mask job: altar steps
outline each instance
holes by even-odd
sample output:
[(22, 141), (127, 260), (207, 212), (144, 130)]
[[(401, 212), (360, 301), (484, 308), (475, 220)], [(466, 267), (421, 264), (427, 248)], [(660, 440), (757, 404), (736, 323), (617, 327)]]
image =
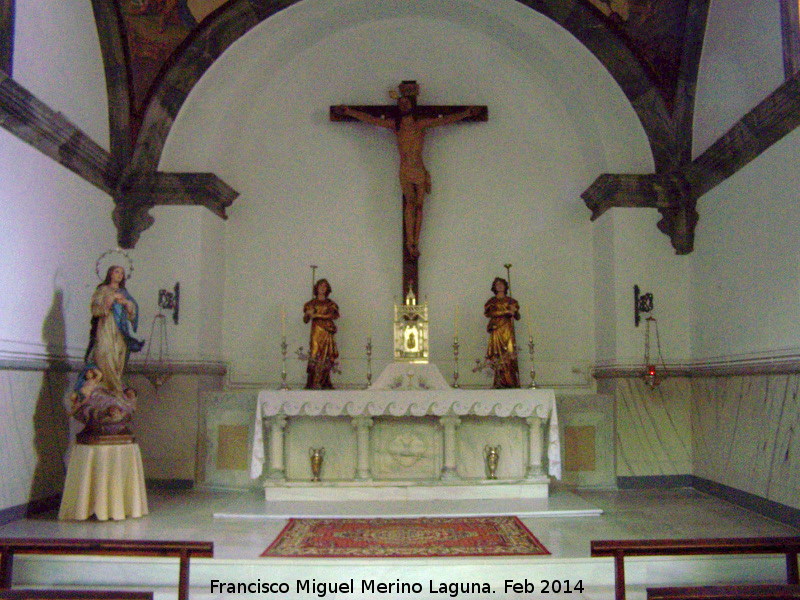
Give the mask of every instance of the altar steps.
[[(340, 495), (336, 500), (321, 501), (312, 494), (309, 499), (301, 494), (299, 499), (265, 501), (247, 494), (213, 513), (215, 519), (282, 520), (293, 518), (377, 518), (383, 517), (404, 518), (444, 516), (451, 517), (492, 516), (516, 516), (520, 518), (550, 518), (591, 517), (603, 515), (603, 510), (592, 505), (578, 496), (562, 489), (548, 497), (522, 498), (468, 499), (453, 493), (449, 499), (438, 500), (427, 497), (399, 500), (393, 497), (394, 488), (387, 487), (383, 498), (379, 501), (356, 499), (343, 501)], [(318, 487), (322, 495), (326, 490)]]

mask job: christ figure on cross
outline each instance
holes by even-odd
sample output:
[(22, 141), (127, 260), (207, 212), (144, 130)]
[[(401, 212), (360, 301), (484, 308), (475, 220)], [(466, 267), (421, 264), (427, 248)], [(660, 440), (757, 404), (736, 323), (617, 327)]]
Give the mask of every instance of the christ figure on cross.
[(405, 235), (405, 244), (408, 255), (414, 262), (419, 256), (419, 241), (421, 229), (424, 196), (431, 191), (431, 177), (424, 165), (422, 155), (426, 130), (430, 128), (455, 123), (463, 120), (486, 120), (486, 107), (473, 106), (461, 107), (426, 107), (422, 112), (417, 105), (418, 85), (412, 81), (404, 81), (399, 87), (399, 93), (394, 95), (398, 102), (396, 110), (387, 112), (384, 107), (356, 107), (344, 106), (332, 107), (331, 113), (332, 117), (346, 117), (391, 130), (395, 133), (400, 157), (399, 176), (403, 197), (403, 212)]

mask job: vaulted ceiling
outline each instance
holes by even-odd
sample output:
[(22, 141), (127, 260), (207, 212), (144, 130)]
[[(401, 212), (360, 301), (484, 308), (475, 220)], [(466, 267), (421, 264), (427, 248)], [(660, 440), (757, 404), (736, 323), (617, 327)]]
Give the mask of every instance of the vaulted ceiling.
[[(115, 200), (114, 218), (121, 247), (134, 247), (141, 232), (152, 224), (149, 208), (164, 204), (201, 204), (222, 217), (238, 193), (212, 173), (159, 173), (159, 159), (174, 120), (195, 83), (224, 51), (252, 28), (300, 0), (92, 0), (103, 55), (109, 100), (110, 152), (104, 150), (0, 71), (0, 116), (4, 127), (110, 194)], [(800, 97), (796, 76), (785, 83), (700, 156), (692, 159), (692, 114), (699, 62), (710, 0), (517, 0), (520, 4), (547, 17), (572, 34), (604, 65), (630, 101), (650, 142), (655, 170), (652, 174), (602, 174), (582, 195), (593, 220), (613, 206), (657, 208), (663, 216), (657, 227), (669, 237), (678, 255), (692, 252), (697, 199), (800, 124)], [(12, 74), (14, 0), (0, 0), (0, 70)]]

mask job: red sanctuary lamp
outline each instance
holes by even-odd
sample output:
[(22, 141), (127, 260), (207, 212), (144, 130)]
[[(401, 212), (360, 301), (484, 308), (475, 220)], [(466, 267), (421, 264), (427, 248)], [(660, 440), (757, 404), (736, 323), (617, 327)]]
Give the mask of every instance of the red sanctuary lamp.
[[(646, 385), (652, 389), (658, 386), (665, 374), (666, 369), (661, 352), (660, 337), (658, 329), (657, 321), (653, 316), (648, 316), (646, 320), (645, 340), (644, 361), (645, 370), (643, 376)], [(651, 325), (655, 332), (657, 357), (651, 359), (650, 352), (650, 331)], [(657, 369), (657, 360), (662, 365), (662, 369)]]
[[(661, 350), (657, 320), (650, 314), (645, 320), (646, 327), (645, 331), (644, 356), (642, 377), (646, 385), (652, 389), (659, 385), (661, 379), (665, 376), (666, 370)], [(635, 324), (638, 328), (643, 313), (651, 313), (653, 309), (653, 293), (642, 294), (637, 284), (634, 288), (634, 296)], [(651, 359), (651, 344), (650, 337), (651, 325), (655, 332), (657, 356)], [(661, 363), (661, 368), (657, 368), (657, 363)]]
[(656, 373), (656, 367), (652, 364), (648, 364), (646, 370), (644, 378), (646, 384), (651, 388), (653, 388), (657, 386), (659, 382)]

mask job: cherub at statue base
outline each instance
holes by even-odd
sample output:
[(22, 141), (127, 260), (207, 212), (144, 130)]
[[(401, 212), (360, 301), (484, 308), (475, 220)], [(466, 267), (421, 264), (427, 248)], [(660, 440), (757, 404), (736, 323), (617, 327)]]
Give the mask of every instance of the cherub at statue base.
[(136, 392), (131, 388), (126, 389), (124, 393), (113, 393), (103, 388), (97, 387), (87, 396), (77, 396), (73, 399), (72, 414), (78, 421), (84, 424), (83, 430), (76, 435), (76, 442), (83, 444), (115, 444), (134, 443), (134, 438), (131, 429), (132, 417), (136, 407)]

